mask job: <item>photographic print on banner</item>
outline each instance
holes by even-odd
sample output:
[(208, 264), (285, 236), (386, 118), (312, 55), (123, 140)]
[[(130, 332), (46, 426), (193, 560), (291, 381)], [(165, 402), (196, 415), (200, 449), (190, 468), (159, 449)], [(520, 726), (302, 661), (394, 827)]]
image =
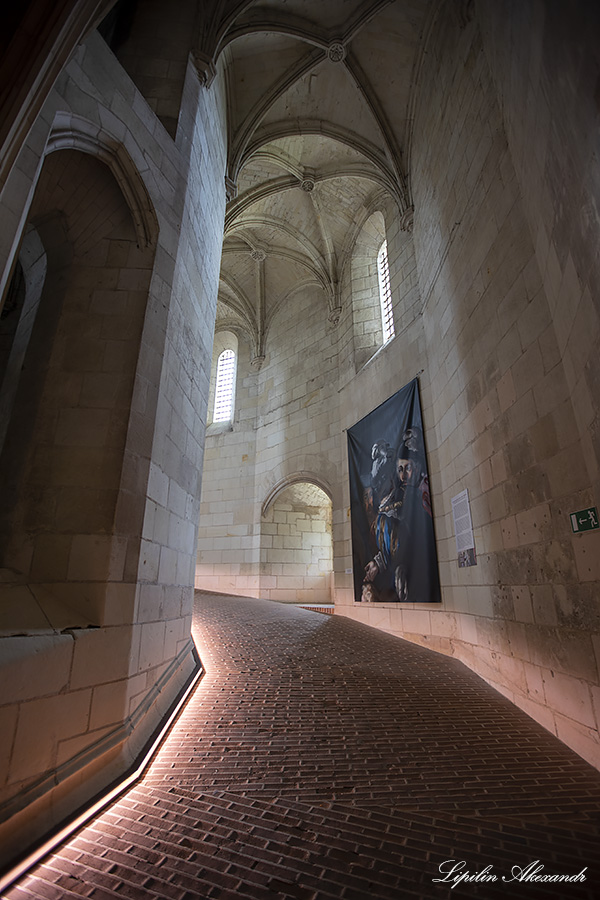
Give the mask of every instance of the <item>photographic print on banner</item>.
[(433, 603), (441, 602), (439, 577), (418, 385), (416, 378), (348, 430), (348, 446), (355, 601), (360, 602), (390, 602)]

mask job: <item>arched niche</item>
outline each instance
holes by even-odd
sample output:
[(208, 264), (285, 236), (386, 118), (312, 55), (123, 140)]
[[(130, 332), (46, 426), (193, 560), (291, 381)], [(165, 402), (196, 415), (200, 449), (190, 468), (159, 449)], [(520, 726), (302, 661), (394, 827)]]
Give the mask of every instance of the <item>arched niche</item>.
[(0, 460), (0, 488), (4, 500), (0, 512), (0, 565), (2, 569), (4, 625), (11, 634), (38, 628), (60, 629), (103, 624), (108, 584), (123, 580), (126, 539), (118, 520), (118, 498), (124, 487), (124, 455), (154, 252), (152, 247), (140, 246), (140, 225), (134, 221), (129, 201), (108, 162), (87, 151), (54, 146), (44, 162), (36, 188), (15, 272), (20, 264), (26, 274), (24, 296), (0, 396), (4, 440)]
[(271, 492), (263, 505), (261, 519), (260, 568), (260, 595), (268, 599), (293, 603), (330, 604), (332, 599), (333, 559), (332, 524), (332, 503), (329, 491), (324, 486), (298, 476), (287, 479)]
[(138, 246), (144, 248), (155, 245), (158, 234), (158, 221), (147, 189), (133, 161), (123, 146), (111, 135), (80, 116), (64, 113), (57, 113), (46, 147), (46, 155), (62, 150), (75, 150), (89, 155), (102, 162), (110, 171), (128, 208), (136, 234)]

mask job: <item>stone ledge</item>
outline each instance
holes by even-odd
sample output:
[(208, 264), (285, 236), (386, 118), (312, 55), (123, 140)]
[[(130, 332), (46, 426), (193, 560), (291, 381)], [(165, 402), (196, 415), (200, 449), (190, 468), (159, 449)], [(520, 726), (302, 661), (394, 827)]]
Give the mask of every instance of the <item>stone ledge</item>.
[(66, 823), (78, 817), (88, 808), (148, 761), (148, 754), (162, 734), (166, 720), (170, 721), (172, 712), (190, 685), (200, 674), (203, 668), (191, 638), (126, 721), (108, 733), (104, 730), (98, 740), (0, 806), (0, 864), (2, 868), (14, 865), (48, 841), (48, 837), (62, 832)]

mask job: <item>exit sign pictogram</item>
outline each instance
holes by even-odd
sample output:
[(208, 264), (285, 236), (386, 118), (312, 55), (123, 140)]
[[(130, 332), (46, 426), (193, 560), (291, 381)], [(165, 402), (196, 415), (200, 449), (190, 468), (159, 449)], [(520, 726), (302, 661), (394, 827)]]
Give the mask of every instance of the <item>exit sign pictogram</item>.
[(571, 525), (573, 532), (578, 532), (587, 531), (600, 528), (600, 524), (596, 507), (592, 507), (576, 512), (570, 514)]

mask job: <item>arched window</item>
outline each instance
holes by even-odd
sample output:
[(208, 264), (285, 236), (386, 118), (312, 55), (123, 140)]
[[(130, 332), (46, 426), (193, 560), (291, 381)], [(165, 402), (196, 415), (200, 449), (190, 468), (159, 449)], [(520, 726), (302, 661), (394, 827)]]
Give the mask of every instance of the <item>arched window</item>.
[(386, 343), (395, 336), (394, 320), (391, 293), (389, 268), (387, 250), (387, 241), (384, 241), (380, 248), (377, 258), (377, 263), (379, 286), (383, 336), (383, 343)]
[(226, 422), (232, 419), (234, 391), (236, 357), (234, 351), (230, 349), (225, 349), (218, 357), (216, 377), (214, 411), (213, 418), (213, 422)]

